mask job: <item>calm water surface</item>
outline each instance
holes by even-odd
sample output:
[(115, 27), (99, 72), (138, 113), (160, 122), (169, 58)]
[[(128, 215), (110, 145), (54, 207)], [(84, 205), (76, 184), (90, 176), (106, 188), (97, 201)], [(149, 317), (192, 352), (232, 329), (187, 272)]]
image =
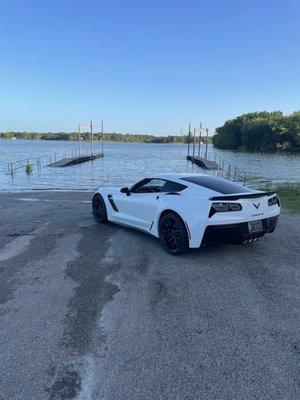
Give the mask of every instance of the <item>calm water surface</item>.
[[(0, 140), (0, 190), (9, 190), (13, 191), (37, 189), (93, 189), (106, 185), (127, 185), (146, 175), (158, 172), (206, 172), (186, 161), (187, 145), (119, 143), (106, 143), (104, 148), (105, 158), (64, 168), (49, 168), (45, 159), (43, 168), (39, 172), (34, 165), (32, 174), (28, 175), (23, 170), (18, 170), (13, 178), (7, 174), (7, 163), (25, 158), (35, 158), (42, 155), (58, 152), (63, 156), (64, 151), (68, 153), (77, 148), (77, 142), (61, 141), (21, 140)], [(300, 157), (296, 155), (252, 153), (244, 153), (218, 150), (209, 145), (209, 151), (218, 153), (226, 160), (235, 165), (241, 170), (246, 172), (252, 186), (258, 186), (262, 183), (271, 183), (275, 184), (287, 182), (300, 183)], [(96, 150), (101, 151), (100, 144), (96, 144)], [(88, 149), (88, 142), (83, 146)]]

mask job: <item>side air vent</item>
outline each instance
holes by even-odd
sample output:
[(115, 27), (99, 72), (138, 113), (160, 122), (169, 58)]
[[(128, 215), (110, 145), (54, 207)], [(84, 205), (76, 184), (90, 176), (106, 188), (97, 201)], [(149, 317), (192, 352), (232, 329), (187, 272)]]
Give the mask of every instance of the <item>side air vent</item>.
[(110, 203), (114, 211), (117, 212), (119, 211), (113, 199), (111, 194), (110, 194), (107, 196)]

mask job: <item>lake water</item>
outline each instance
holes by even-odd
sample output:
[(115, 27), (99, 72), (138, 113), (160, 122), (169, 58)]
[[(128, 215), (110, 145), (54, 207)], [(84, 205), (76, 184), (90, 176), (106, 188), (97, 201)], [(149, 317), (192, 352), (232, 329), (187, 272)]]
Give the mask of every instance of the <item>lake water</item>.
[[(23, 169), (18, 170), (13, 177), (7, 173), (7, 163), (27, 158), (34, 158), (46, 154), (54, 154), (55, 152), (68, 153), (77, 149), (77, 143), (69, 141), (13, 140), (0, 140), (0, 190), (9, 190), (13, 191), (37, 189), (80, 189), (93, 190), (101, 186), (108, 185), (118, 186), (130, 184), (147, 175), (158, 172), (206, 172), (185, 159), (187, 151), (187, 145), (163, 144), (117, 143), (105, 143), (104, 148), (105, 158), (64, 168), (51, 168), (46, 166), (47, 162), (45, 158), (43, 167), (40, 172), (33, 165), (33, 172), (28, 176)], [(209, 145), (209, 152), (214, 152), (219, 154), (227, 161), (237, 166), (240, 170), (245, 171), (250, 181), (250, 186), (261, 186), (261, 183), (269, 183), (276, 184), (288, 182), (300, 184), (300, 155), (252, 153), (247, 153), (218, 150)], [(94, 150), (101, 151), (101, 146), (97, 143)], [(84, 142), (84, 147), (88, 150), (89, 144)]]

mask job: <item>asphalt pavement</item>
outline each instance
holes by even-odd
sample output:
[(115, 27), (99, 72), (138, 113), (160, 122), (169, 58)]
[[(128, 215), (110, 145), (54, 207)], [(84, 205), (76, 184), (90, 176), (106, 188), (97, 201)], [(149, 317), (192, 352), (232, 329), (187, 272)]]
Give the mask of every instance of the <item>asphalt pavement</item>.
[(110, 224), (98, 225), (91, 214), (91, 192), (54, 192), (0, 193), (0, 400), (60, 400), (65, 399), (88, 400), (207, 400), (252, 400), (256, 399), (295, 400), (300, 399), (299, 382), (300, 329), (300, 217), (282, 214), (276, 231), (255, 243), (243, 246), (227, 245), (203, 248), (175, 258), (164, 251), (158, 240), (140, 232)]

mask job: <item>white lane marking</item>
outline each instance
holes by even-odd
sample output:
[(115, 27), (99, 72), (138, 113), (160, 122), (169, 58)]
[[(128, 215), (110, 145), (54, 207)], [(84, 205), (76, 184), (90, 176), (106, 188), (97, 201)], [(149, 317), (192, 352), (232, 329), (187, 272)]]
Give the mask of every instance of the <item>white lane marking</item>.
[(68, 203), (69, 202), (86, 203), (91, 203), (91, 200), (71, 200), (53, 199), (47, 199), (29, 198), (17, 198), (16, 200), (22, 201), (33, 202), (64, 202)]
[(6, 244), (0, 252), (0, 262), (2, 261), (6, 261), (15, 257), (19, 255), (25, 251), (28, 247), (30, 243), (34, 236), (40, 234), (45, 227), (49, 223), (46, 223), (32, 232), (33, 233), (23, 235), (16, 238)]

